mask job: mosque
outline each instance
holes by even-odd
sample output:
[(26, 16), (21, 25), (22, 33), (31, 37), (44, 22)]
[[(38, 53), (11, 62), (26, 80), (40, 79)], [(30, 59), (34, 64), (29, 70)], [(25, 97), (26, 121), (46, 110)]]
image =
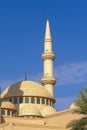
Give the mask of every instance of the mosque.
[(75, 108), (74, 102), (69, 109), (61, 111), (56, 111), (54, 107), (54, 104), (56, 101), (54, 97), (54, 86), (56, 82), (56, 79), (54, 75), (53, 68), (53, 62), (55, 58), (55, 55), (52, 49), (52, 41), (49, 22), (47, 19), (46, 27), (44, 43), (44, 51), (41, 57), (42, 57), (44, 69), (43, 77), (41, 79), (41, 84), (31, 81), (30, 81), (26, 79), (22, 81), (17, 82), (11, 85), (4, 90), (1, 95), (0, 102), (0, 130), (67, 130), (66, 125), (72, 120), (80, 118), (83, 115), (79, 115), (72, 112)]

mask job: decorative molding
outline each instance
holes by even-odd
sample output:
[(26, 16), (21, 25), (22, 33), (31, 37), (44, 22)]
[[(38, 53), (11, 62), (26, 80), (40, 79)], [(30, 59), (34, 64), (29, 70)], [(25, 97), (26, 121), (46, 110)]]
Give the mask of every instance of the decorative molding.
[(56, 82), (56, 78), (54, 77), (49, 76), (45, 76), (41, 78), (41, 82), (43, 85), (50, 84), (55, 85)]
[(44, 52), (41, 57), (42, 57), (42, 60), (49, 59), (54, 60), (55, 58), (55, 54), (52, 52)]
[(44, 39), (44, 43), (49, 42), (52, 44), (52, 38), (50, 39)]

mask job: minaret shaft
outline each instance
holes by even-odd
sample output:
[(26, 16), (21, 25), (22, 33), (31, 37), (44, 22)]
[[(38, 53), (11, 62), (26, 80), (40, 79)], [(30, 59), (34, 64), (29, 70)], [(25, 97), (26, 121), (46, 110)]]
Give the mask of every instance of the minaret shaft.
[(44, 77), (46, 75), (53, 76), (53, 61), (50, 59), (46, 59), (44, 62)]
[(44, 86), (45, 88), (46, 86), (46, 88), (52, 95), (53, 97), (53, 87), (56, 82), (56, 79), (53, 74), (53, 61), (55, 57), (55, 56), (52, 50), (52, 40), (50, 30), (49, 22), (47, 19), (46, 30), (45, 34), (44, 47), (44, 53), (42, 54), (42, 58), (44, 65), (44, 75), (42, 79), (41, 80), (41, 81)]
[(43, 41), (45, 42), (44, 45), (44, 52), (52, 52), (52, 45), (51, 41)]

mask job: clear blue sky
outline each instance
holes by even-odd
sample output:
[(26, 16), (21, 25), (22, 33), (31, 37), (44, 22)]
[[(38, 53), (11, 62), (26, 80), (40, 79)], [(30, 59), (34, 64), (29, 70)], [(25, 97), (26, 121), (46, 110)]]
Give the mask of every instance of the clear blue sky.
[(51, 30), (53, 42), (53, 50), (56, 54), (56, 58), (54, 64), (54, 72), (57, 78), (57, 83), (55, 86), (55, 96), (57, 100), (56, 107), (58, 109), (64, 109), (68, 107), (75, 98), (82, 86), (87, 85), (87, 1), (85, 0), (25, 0), (27, 1), (21, 0), (0, 0), (0, 83), (2, 87), (2, 90), (10, 84), (19, 80), (23, 80), (25, 71), (27, 72), (28, 78), (30, 80), (34, 80), (39, 82), (43, 72), (43, 64), (41, 60), (41, 55), (43, 51), (43, 45), (45, 29), (46, 19), (49, 19)]

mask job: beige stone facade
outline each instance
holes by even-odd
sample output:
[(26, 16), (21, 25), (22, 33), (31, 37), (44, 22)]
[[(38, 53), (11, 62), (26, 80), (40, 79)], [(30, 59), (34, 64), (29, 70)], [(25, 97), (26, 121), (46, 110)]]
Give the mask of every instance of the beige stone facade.
[(81, 118), (82, 116), (83, 115), (73, 114), (73, 109), (71, 110), (67, 110), (55, 113), (55, 114), (42, 118), (35, 118), (19, 117), (10, 117), (6, 116), (2, 117), (2, 122), (5, 122), (0, 125), (0, 130), (66, 130), (66, 126), (68, 122), (69, 123), (71, 120)]
[(54, 86), (56, 82), (56, 79), (54, 75), (53, 68), (53, 62), (55, 58), (55, 54), (53, 53), (52, 46), (52, 41), (49, 23), (49, 21), (47, 20), (45, 37), (44, 42), (44, 54), (43, 52), (42, 57), (44, 68), (44, 73), (42, 79), (41, 77), (41, 81), (42, 85), (38, 83), (32, 81), (26, 80), (17, 82), (11, 85), (4, 90), (1, 95), (0, 110), (0, 130), (66, 130), (66, 125), (72, 120), (77, 119), (82, 117), (84, 115), (80, 115), (73, 113), (73, 111), (75, 108), (75, 104), (72, 104), (69, 109), (62, 111), (59, 112), (55, 110), (54, 106), (53, 108), (55, 101), (54, 94), (53, 89), (54, 91)]

